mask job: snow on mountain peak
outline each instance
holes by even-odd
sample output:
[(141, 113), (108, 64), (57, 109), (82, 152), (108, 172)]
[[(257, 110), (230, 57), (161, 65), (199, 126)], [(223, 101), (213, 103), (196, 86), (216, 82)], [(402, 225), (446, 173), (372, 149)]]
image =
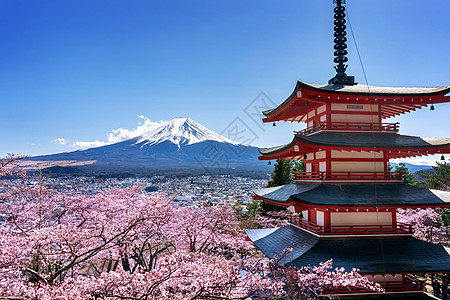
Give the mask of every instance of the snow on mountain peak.
[(165, 141), (169, 141), (175, 144), (179, 147), (183, 144), (188, 145), (210, 140), (221, 142), (225, 142), (237, 145), (238, 143), (224, 137), (199, 124), (187, 117), (179, 117), (163, 123), (156, 128), (138, 137), (138, 143), (145, 142), (145, 144), (141, 146), (148, 145), (158, 144)]

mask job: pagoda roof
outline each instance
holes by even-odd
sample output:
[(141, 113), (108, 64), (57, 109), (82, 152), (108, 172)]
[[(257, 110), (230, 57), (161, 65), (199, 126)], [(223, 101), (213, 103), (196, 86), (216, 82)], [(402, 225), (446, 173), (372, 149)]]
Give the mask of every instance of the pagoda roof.
[(450, 192), (416, 187), (403, 183), (294, 183), (276, 187), (255, 189), (253, 192), (258, 198), (282, 205), (286, 205), (302, 204), (306, 206), (343, 207), (401, 207), (405, 208), (410, 207), (429, 207), (450, 206)]
[(262, 252), (270, 258), (282, 254), (285, 248), (293, 248), (292, 252), (279, 262), (282, 265), (291, 265), (298, 268), (310, 265), (317, 265), (332, 258), (334, 267), (343, 267), (348, 271), (357, 268), (362, 274), (413, 273), (438, 272), (450, 272), (450, 256), (445, 247), (422, 241), (410, 236), (394, 237), (371, 237), (319, 238), (292, 225), (283, 227), (268, 229), (245, 229), (247, 235)]
[[(304, 154), (319, 148), (333, 148), (336, 150), (361, 150), (365, 151), (384, 150), (404, 150), (413, 151), (417, 150), (443, 153), (450, 152), (450, 138), (434, 138), (410, 136), (388, 133), (359, 133), (329, 132), (323, 131), (313, 135), (302, 135), (296, 134), (291, 143), (275, 147), (259, 149), (259, 152), (263, 155), (259, 159), (271, 159), (293, 157)], [(296, 145), (300, 146), (298, 151), (295, 151), (294, 146)]]
[[(296, 102), (301, 103), (301, 109), (296, 112), (303, 115), (308, 110), (305, 106), (304, 102), (308, 99), (319, 104), (330, 102), (342, 102), (349, 103), (350, 98), (356, 98), (362, 105), (365, 101), (376, 105), (378, 102), (390, 105), (394, 104), (398, 107), (395, 112), (387, 111), (382, 110), (384, 118), (390, 117), (434, 103), (449, 102), (449, 97), (444, 97), (450, 90), (450, 86), (434, 87), (391, 87), (373, 86), (358, 84), (353, 85), (331, 84), (314, 84), (301, 81), (298, 80), (294, 90), (288, 98), (275, 108), (263, 111), (263, 114), (267, 117), (262, 121), (267, 122), (285, 120), (294, 120), (293, 116), (287, 115), (283, 111)], [(341, 95), (341, 101), (338, 100)]]
[(316, 84), (298, 81), (298, 86), (308, 90), (322, 92), (341, 94), (373, 95), (374, 96), (397, 96), (401, 95), (410, 96), (416, 96), (437, 95), (450, 92), (450, 86), (434, 87), (396, 87), (374, 86), (359, 84), (352, 85), (332, 84)]

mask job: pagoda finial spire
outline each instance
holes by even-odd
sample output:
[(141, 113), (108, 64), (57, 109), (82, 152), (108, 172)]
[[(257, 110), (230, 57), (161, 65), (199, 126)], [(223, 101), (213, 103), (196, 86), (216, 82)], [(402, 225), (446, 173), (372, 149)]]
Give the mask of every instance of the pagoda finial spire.
[(354, 76), (348, 76), (345, 72), (348, 66), (344, 63), (348, 61), (347, 54), (347, 43), (346, 32), (345, 7), (341, 5), (346, 2), (344, 0), (333, 0), (336, 5), (334, 9), (334, 48), (335, 49), (334, 56), (335, 56), (334, 61), (337, 65), (334, 67), (336, 71), (336, 76), (329, 80), (329, 84), (337, 84), (352, 85), (356, 84), (354, 81)]

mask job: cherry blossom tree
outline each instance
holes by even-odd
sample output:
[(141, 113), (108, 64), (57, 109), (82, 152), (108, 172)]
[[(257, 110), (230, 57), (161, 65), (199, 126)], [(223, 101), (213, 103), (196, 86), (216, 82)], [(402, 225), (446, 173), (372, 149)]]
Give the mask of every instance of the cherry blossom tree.
[(258, 224), (260, 228), (269, 228), (287, 226), (288, 224), (288, 219), (290, 215), (288, 211), (287, 210), (284, 210), (280, 211), (269, 211), (264, 215), (260, 215), (256, 216), (255, 220), (257, 224)]
[(425, 208), (427, 209), (398, 209), (397, 213), (397, 217), (398, 221), (404, 223), (413, 225), (413, 235), (422, 240), (427, 241), (438, 244), (448, 244), (449, 239), (448, 232), (449, 234), (448, 226), (445, 225), (442, 219), (443, 209)]
[[(284, 297), (303, 294), (313, 297), (323, 289), (334, 285), (354, 285), (375, 288), (356, 272), (332, 271), (322, 271), (331, 266), (330, 262), (312, 269), (297, 269), (279, 266), (274, 261), (259, 265), (247, 257), (256, 250), (246, 239), (232, 208), (217, 206), (201, 209), (192, 209), (177, 207), (165, 196), (142, 193), (139, 187), (124, 189), (109, 189), (90, 196), (63, 194), (41, 186), (37, 187), (17, 186), (1, 196), (0, 211), (7, 216), (7, 222), (0, 227), (0, 299), (135, 299), (244, 299), (248, 297)], [(295, 281), (295, 293), (290, 292)], [(306, 292), (312, 289), (314, 293)]]
[[(320, 296), (326, 295), (330, 298), (334, 298), (332, 293), (338, 289), (343, 287), (348, 288), (354, 287), (362, 291), (383, 291), (380, 285), (372, 282), (366, 277), (360, 275), (356, 269), (346, 272), (344, 268), (332, 268), (332, 259), (322, 263), (318, 266), (306, 266), (299, 269), (282, 263), (293, 249), (288, 248), (272, 260), (258, 264), (245, 262), (242, 268), (254, 273), (263, 272), (283, 286), (281, 293), (283, 299), (316, 299)], [(264, 295), (269, 298), (273, 295)]]
[(23, 171), (23, 170), (18, 162), (22, 159), (26, 158), (29, 156), (14, 154), (7, 154), (4, 158), (0, 158), (0, 178), (4, 176), (10, 175), (22, 177), (26, 174)]

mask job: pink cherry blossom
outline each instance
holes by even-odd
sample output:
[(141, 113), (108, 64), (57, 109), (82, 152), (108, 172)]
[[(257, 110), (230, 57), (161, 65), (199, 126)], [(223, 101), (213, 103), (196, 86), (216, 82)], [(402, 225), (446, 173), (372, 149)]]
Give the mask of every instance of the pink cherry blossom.
[[(280, 266), (274, 261), (261, 259), (253, 244), (245, 240), (245, 235), (233, 210), (226, 206), (217, 206), (195, 209), (176, 207), (169, 198), (163, 195), (151, 195), (141, 192), (140, 187), (104, 190), (94, 195), (68, 195), (42, 187), (30, 187), (17, 185), (1, 195), (0, 210), (7, 220), (0, 228), (0, 298), (40, 300), (53, 299), (184, 299), (203, 298), (244, 299), (250, 297), (286, 298), (292, 295), (317, 295), (324, 289), (339, 286), (358, 286), (370, 289), (378, 288), (355, 271), (331, 270), (331, 261), (318, 266), (299, 269)], [(277, 214), (278, 222), (282, 221)]]

